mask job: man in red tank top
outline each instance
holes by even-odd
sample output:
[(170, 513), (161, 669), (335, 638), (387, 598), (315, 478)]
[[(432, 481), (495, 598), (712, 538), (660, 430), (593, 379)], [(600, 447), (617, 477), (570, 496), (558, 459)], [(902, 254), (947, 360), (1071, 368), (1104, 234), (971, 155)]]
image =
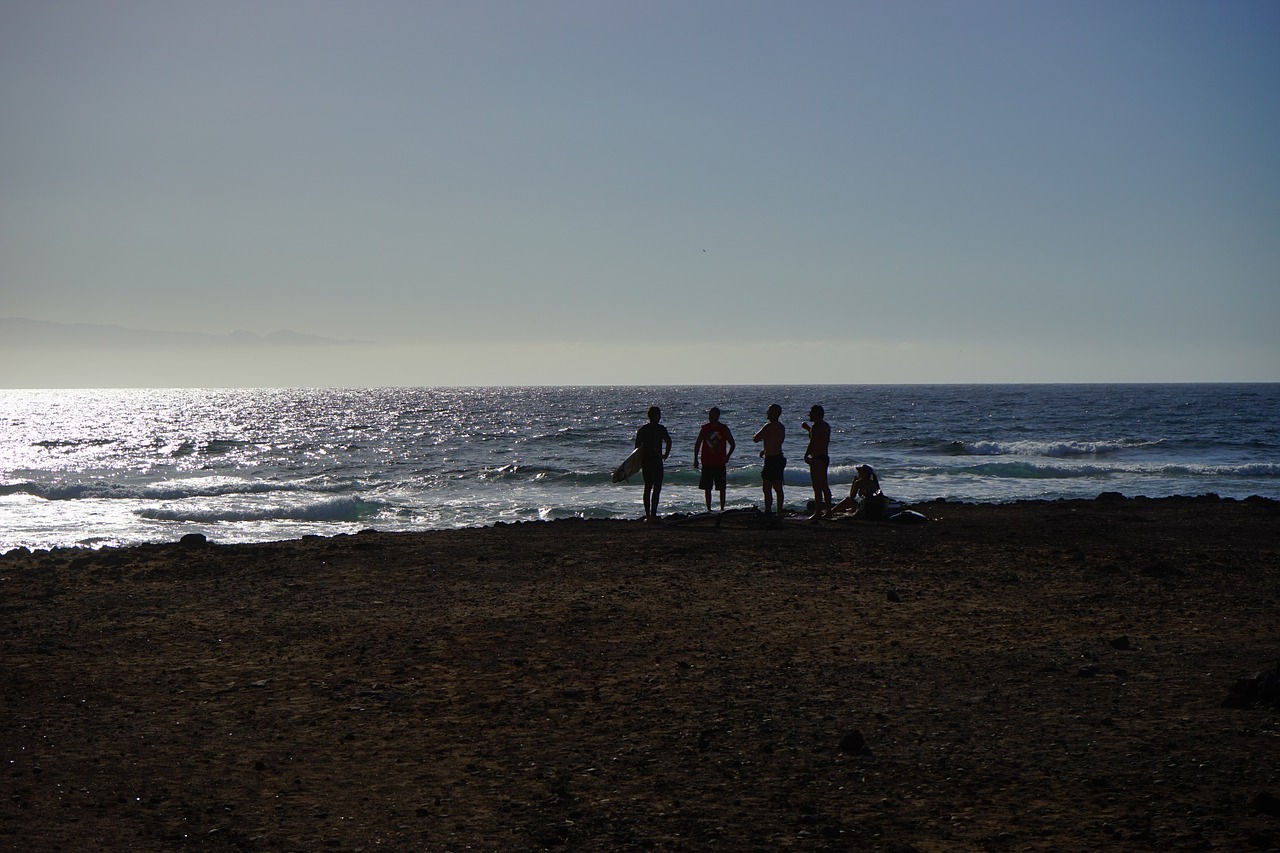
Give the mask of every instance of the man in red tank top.
[(701, 427), (694, 449), (694, 469), (701, 467), (700, 487), (705, 493), (707, 511), (711, 512), (712, 502), (711, 492), (713, 487), (719, 491), (720, 503), (720, 510), (724, 512), (728, 460), (736, 446), (731, 432), (727, 425), (720, 422), (720, 410), (714, 406), (708, 413), (708, 422)]

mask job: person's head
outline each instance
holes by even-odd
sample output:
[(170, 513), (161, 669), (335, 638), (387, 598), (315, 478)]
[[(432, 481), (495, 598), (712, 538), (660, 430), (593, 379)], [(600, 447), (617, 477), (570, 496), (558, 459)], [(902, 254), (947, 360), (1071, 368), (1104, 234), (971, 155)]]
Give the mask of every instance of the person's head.
[(768, 407), (766, 415), (769, 420), (777, 420), (782, 415), (782, 409), (780, 405), (775, 403)]
[(816, 404), (811, 407), (809, 414), (810, 419), (816, 421), (821, 421), (824, 417), (824, 408), (820, 405)]
[(878, 481), (878, 479), (873, 469), (870, 465), (863, 464), (855, 466), (856, 475), (860, 478)]
[(651, 406), (647, 412), (648, 419), (652, 422), (657, 423), (661, 418), (661, 409), (657, 406)]
[(718, 407), (712, 407), (708, 412), (708, 418), (711, 423), (718, 423), (721, 413)]

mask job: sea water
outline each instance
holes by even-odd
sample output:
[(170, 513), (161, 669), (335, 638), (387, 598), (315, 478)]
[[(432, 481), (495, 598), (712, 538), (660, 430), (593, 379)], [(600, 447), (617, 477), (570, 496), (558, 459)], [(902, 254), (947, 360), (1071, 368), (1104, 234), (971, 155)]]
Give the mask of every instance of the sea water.
[(0, 549), (164, 543), (196, 531), (218, 542), (263, 541), (373, 529), (399, 531), (481, 526), (501, 522), (564, 518), (636, 518), (642, 515), (640, 481), (613, 485), (609, 474), (628, 453), (649, 405), (659, 405), (674, 442), (661, 497), (662, 513), (703, 511), (692, 447), (708, 407), (719, 406), (738, 443), (729, 471), (728, 505), (735, 508), (762, 504), (756, 434), (771, 403), (781, 404), (787, 433), (786, 504), (799, 510), (810, 496), (800, 424), (814, 402), (824, 406), (832, 427), (830, 476), (837, 497), (846, 491), (856, 463), (875, 466), (887, 495), (907, 503), (938, 498), (979, 502), (1096, 497), (1101, 491), (1151, 497), (1206, 494), (1280, 499), (1280, 384), (1197, 384), (1189, 385), (995, 385), (748, 387), (591, 387), (224, 390), (0, 390)]

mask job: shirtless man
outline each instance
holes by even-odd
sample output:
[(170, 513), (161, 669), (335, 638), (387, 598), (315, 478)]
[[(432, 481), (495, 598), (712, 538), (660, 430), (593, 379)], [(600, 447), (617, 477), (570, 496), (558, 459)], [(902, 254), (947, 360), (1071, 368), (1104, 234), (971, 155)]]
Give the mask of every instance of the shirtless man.
[(829, 454), (829, 446), (831, 427), (824, 419), (824, 408), (820, 405), (813, 405), (808, 415), (814, 422), (811, 427), (806, 421), (800, 425), (809, 435), (809, 442), (803, 458), (809, 467), (814, 495), (814, 510), (811, 520), (832, 516), (832, 493), (828, 482)]
[(779, 518), (782, 511), (784, 494), (783, 477), (786, 461), (781, 449), (785, 438), (785, 428), (779, 420), (782, 412), (780, 405), (774, 404), (767, 409), (767, 422), (753, 437), (754, 443), (762, 443), (761, 455), (764, 459), (762, 475), (765, 510), (766, 516), (771, 514), (774, 494), (776, 494)]

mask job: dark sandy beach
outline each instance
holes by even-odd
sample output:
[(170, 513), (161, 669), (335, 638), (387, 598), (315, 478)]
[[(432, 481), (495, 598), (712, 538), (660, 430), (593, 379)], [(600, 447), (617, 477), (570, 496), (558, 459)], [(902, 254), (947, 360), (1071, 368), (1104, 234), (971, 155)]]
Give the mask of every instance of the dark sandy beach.
[(767, 527), (751, 514), (664, 523), (568, 521), (419, 534), (366, 534), (259, 545), (168, 545), (0, 556), (1, 848), (26, 851), (581, 850), (1280, 850), (1280, 713), (1274, 681), (1244, 681), (1280, 661), (1280, 504), (1263, 500), (1103, 498), (1093, 501), (916, 507), (934, 521), (914, 526), (849, 521)]

